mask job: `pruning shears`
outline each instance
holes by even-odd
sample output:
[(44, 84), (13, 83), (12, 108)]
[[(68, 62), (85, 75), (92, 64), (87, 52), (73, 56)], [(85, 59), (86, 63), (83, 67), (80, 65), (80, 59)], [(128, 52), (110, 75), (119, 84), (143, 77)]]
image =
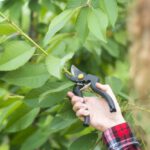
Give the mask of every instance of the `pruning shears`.
[[(110, 112), (116, 112), (116, 108), (114, 103), (111, 97), (105, 92), (96, 87), (96, 83), (99, 82), (99, 78), (96, 76), (91, 74), (87, 74), (84, 72), (80, 70), (76, 67), (73, 64), (71, 67), (71, 74), (65, 73), (67, 74), (65, 74), (67, 78), (73, 82), (75, 82), (75, 84), (73, 88), (73, 93), (78, 96), (81, 97), (83, 97), (83, 93), (82, 92), (85, 88), (90, 87), (91, 87), (92, 90), (104, 98), (107, 102), (109, 106), (110, 110)], [(83, 125), (85, 126), (89, 126), (90, 122), (90, 116), (84, 116), (84, 121)]]

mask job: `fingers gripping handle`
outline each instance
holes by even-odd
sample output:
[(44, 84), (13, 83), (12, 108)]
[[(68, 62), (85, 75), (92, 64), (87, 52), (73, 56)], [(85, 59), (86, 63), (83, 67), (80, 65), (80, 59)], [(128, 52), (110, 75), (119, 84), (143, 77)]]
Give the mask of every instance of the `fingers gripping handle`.
[[(80, 90), (82, 87), (78, 85), (76, 85), (75, 87), (74, 85), (73, 92), (74, 94), (80, 97), (83, 97), (83, 95), (81, 91)], [(90, 116), (84, 116), (84, 119), (83, 126), (89, 126), (90, 122)]]
[(73, 92), (76, 96), (83, 97), (83, 95), (81, 91), (79, 90), (83, 87), (79, 85), (75, 85), (73, 89)]
[(97, 88), (95, 84), (94, 86), (93, 83), (91, 86), (93, 90), (104, 98), (107, 102), (109, 106), (110, 110), (110, 112), (116, 112), (116, 108), (113, 100), (111, 97), (112, 96), (110, 96), (105, 92)]

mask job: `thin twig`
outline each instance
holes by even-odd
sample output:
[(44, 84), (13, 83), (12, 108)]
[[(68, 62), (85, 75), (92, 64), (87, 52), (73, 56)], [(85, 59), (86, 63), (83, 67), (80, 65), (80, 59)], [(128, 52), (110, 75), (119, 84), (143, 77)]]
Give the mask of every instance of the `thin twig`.
[(3, 18), (16, 30), (24, 37), (29, 41), (37, 48), (42, 51), (45, 55), (48, 55), (48, 53), (40, 46), (34, 41), (21, 29), (11, 20), (5, 16), (2, 12), (0, 12), (0, 16)]
[(150, 110), (140, 106), (134, 104), (128, 103), (128, 105), (133, 106), (137, 109), (142, 110), (140, 111), (144, 111), (150, 113)]
[(64, 66), (63, 70), (64, 72), (71, 76), (72, 76), (71, 72), (69, 72)]

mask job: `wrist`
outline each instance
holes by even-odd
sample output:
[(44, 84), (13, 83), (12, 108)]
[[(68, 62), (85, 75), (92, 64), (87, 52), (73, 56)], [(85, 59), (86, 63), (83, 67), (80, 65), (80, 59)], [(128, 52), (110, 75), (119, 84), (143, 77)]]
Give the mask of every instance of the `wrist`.
[(108, 129), (118, 125), (126, 122), (124, 118), (121, 116), (122, 117), (118, 117), (117, 119), (112, 120), (112, 119), (105, 121), (103, 125), (99, 125), (98, 124), (97, 129), (103, 132)]
[(103, 131), (103, 132), (108, 129), (118, 125), (126, 122), (123, 118), (122, 119), (114, 120), (116, 121), (112, 120), (114, 121), (109, 121), (107, 125), (104, 126)]

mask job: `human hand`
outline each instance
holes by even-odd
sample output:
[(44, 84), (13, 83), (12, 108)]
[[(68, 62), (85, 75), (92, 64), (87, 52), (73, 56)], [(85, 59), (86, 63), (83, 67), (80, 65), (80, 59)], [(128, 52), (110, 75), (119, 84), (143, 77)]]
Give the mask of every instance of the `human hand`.
[(99, 130), (104, 131), (107, 129), (119, 124), (124, 123), (125, 121), (123, 117), (121, 112), (120, 107), (112, 90), (110, 86), (108, 85), (104, 85), (100, 83), (97, 83), (96, 85), (97, 87), (111, 96), (114, 102), (117, 111), (112, 113), (110, 112), (108, 104), (104, 98), (94, 97), (86, 97), (82, 98), (75, 95), (71, 92), (67, 92), (69, 93), (67, 95), (71, 98), (71, 102), (73, 106), (73, 110), (76, 112), (76, 116), (80, 118), (83, 122), (84, 118), (84, 116), (90, 116), (90, 125)]

